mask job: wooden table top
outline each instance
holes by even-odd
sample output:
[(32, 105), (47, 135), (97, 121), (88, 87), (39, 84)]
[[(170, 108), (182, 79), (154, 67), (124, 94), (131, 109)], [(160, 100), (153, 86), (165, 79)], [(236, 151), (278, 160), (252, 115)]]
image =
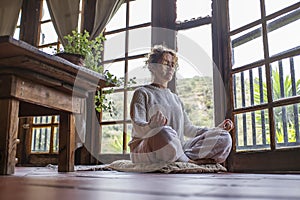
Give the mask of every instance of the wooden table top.
[(73, 64), (66, 60), (57, 56), (48, 54), (39, 50), (39, 49), (25, 42), (15, 39), (10, 36), (0, 36), (0, 74), (9, 74), (14, 73), (41, 82), (45, 85), (57, 88), (66, 91), (72, 91), (75, 89), (82, 92), (82, 93), (95, 91), (100, 88), (107, 87), (106, 80), (103, 75), (83, 67)]

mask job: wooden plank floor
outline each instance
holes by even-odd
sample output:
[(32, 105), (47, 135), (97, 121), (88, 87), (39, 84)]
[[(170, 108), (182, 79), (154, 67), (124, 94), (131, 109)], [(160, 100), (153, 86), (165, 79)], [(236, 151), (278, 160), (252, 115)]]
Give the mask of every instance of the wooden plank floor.
[(165, 200), (183, 200), (181, 199), (190, 200), (198, 199), (213, 200), (230, 199), (255, 200), (261, 199), (272, 200), (282, 199), (295, 200), (300, 200), (300, 175), (294, 174), (252, 174), (230, 173), (206, 174), (169, 174), (147, 173), (129, 173), (110, 171), (84, 171), (68, 173), (59, 173), (50, 168), (33, 168), (17, 167), (15, 175), (5, 176), (0, 176), (0, 195), (2, 200), (51, 200), (58, 199), (70, 200), (115, 199), (130, 200), (151, 199), (156, 200), (160, 199)]

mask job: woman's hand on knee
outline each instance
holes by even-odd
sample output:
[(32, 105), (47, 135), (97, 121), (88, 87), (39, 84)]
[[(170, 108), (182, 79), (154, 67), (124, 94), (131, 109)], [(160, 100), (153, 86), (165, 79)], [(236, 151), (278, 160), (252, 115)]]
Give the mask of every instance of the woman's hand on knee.
[(218, 127), (223, 129), (224, 130), (229, 131), (227, 132), (231, 131), (234, 127), (234, 126), (233, 122), (229, 119), (225, 119), (219, 126), (218, 124)]

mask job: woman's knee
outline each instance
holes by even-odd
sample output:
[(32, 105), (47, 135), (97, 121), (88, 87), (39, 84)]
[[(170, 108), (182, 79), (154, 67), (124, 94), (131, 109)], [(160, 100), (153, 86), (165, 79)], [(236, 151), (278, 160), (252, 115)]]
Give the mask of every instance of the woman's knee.
[(169, 144), (173, 143), (174, 139), (178, 139), (176, 131), (172, 129), (169, 127), (162, 127), (156, 134), (149, 138), (148, 139), (151, 144), (152, 148), (152, 151), (155, 151), (164, 147)]
[(226, 131), (224, 131), (223, 133), (222, 131), (221, 138), (223, 146), (227, 148), (230, 147), (231, 150), (232, 144), (232, 139), (230, 133)]
[(232, 147), (232, 139), (230, 133), (226, 131), (222, 131), (222, 133), (220, 133), (218, 141), (215, 147), (216, 153), (214, 157), (214, 159), (217, 163), (221, 163), (225, 161), (227, 158), (229, 154)]

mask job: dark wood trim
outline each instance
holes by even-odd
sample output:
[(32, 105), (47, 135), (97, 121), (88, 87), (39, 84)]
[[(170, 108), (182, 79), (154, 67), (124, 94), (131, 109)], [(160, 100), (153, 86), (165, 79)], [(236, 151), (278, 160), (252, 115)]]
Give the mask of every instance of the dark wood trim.
[(41, 0), (31, 0), (27, 1), (23, 1), (22, 8), (22, 10), (27, 12), (22, 12), (21, 17), (20, 36), (20, 40), (22, 40), (36, 47), (39, 43), (39, 34), (40, 30), (39, 29), (40, 25), (39, 21), (40, 21), (41, 14), (42, 2)]
[[(267, 90), (267, 94), (268, 104), (269, 104), (273, 101), (272, 92), (272, 78), (269, 54), (268, 37), (268, 30), (267, 23), (265, 19), (266, 15), (265, 6), (265, 0), (260, 0), (261, 13), (262, 23), (262, 35), (264, 52), (265, 66), (265, 71)], [(273, 107), (270, 106), (268, 107), (269, 121), (270, 138), (271, 144), (271, 148), (273, 151), (276, 147), (275, 148), (276, 143), (275, 132), (275, 127), (274, 114)]]
[[(157, 0), (152, 0), (152, 12), (151, 19), (152, 23), (151, 40), (151, 44), (152, 46), (157, 45), (163, 45), (171, 49), (177, 50), (176, 41), (176, 32), (177, 32), (175, 27), (176, 25), (176, 0), (163, 0), (165, 1)], [(168, 87), (172, 92), (176, 93), (176, 74), (173, 79), (168, 83)]]
[(268, 150), (263, 151), (241, 152), (235, 153), (234, 157), (231, 156), (229, 160), (230, 164), (228, 170), (232, 172), (271, 172), (284, 172), (284, 173), (296, 171), (300, 172), (300, 155), (299, 157), (300, 150), (298, 147), (293, 149), (280, 149), (272, 151)]
[(149, 27), (151, 26), (151, 22), (147, 22), (149, 23), (145, 23), (132, 26), (127, 26), (129, 27), (114, 30), (110, 31), (104, 32), (104, 36), (113, 34), (123, 32), (127, 30), (132, 30), (145, 27)]
[(42, 153), (33, 153), (35, 154), (31, 154), (28, 156), (28, 160), (27, 163), (23, 164), (22, 165), (22, 166), (26, 166), (30, 167), (35, 166), (44, 167), (50, 164), (55, 165), (59, 164), (58, 161), (58, 154), (52, 153), (48, 154)]
[(208, 16), (206, 17), (200, 17), (196, 19), (191, 20), (182, 22), (176, 22), (175, 28), (178, 32), (180, 30), (184, 30), (192, 28), (199, 26), (210, 24), (211, 24), (212, 20), (212, 17)]
[(18, 113), (17, 115), (19, 108), (19, 101), (15, 99), (9, 98), (11, 99), (1, 99), (0, 97), (0, 105), (1, 109), (0, 118), (1, 123), (0, 136), (0, 175), (6, 175), (13, 174), (15, 170), (16, 158), (17, 145), (18, 127), (19, 122)]
[[(74, 115), (66, 112), (61, 112), (60, 114), (59, 141), (59, 154), (58, 158), (59, 162), (58, 169), (59, 172), (73, 172), (74, 170), (75, 154), (75, 120)], [(60, 134), (63, 133), (65, 134)]]
[(95, 13), (96, 3), (98, 1), (94, 0), (85, 0), (83, 4), (83, 25), (82, 30), (86, 30), (90, 33), (92, 33), (94, 26)]
[(18, 139), (20, 139), (20, 143), (18, 144), (17, 149), (16, 157), (18, 158), (18, 162), (17, 165), (22, 165), (20, 164), (25, 163), (27, 162), (26, 155), (26, 151), (27, 145), (26, 143), (27, 131), (29, 127), (29, 125), (28, 128), (24, 128), (24, 127), (28, 127), (24, 124), (27, 124), (27, 118), (19, 118), (18, 133)]
[(60, 113), (56, 110), (55, 110), (45, 107), (25, 102), (20, 102), (19, 117), (25, 117), (42, 116), (57, 115)]
[(113, 63), (116, 62), (125, 61), (127, 59), (127, 60), (131, 60), (141, 58), (145, 58), (146, 54), (138, 54), (140, 55), (127, 56), (127, 58), (124, 57), (119, 58), (111, 60), (107, 60), (103, 61), (102, 65), (103, 64)]
[(162, 44), (172, 49), (176, 49), (176, 30), (175, 26), (176, 18), (176, 0), (163, 0), (165, 1), (157, 0), (152, 0), (152, 18), (151, 16), (152, 24), (152, 45), (160, 45)]
[(214, 75), (214, 80), (213, 78), (214, 86), (214, 106), (215, 114), (214, 112), (215, 120), (215, 124), (218, 124), (226, 118), (232, 119), (233, 104), (231, 82), (232, 84), (231, 69), (231, 51), (229, 35), (229, 22), (228, 5), (228, 1), (218, 0), (213, 0), (212, 9), (213, 7), (212, 16), (212, 31), (213, 53), (213, 59), (215, 66), (213, 67)]

